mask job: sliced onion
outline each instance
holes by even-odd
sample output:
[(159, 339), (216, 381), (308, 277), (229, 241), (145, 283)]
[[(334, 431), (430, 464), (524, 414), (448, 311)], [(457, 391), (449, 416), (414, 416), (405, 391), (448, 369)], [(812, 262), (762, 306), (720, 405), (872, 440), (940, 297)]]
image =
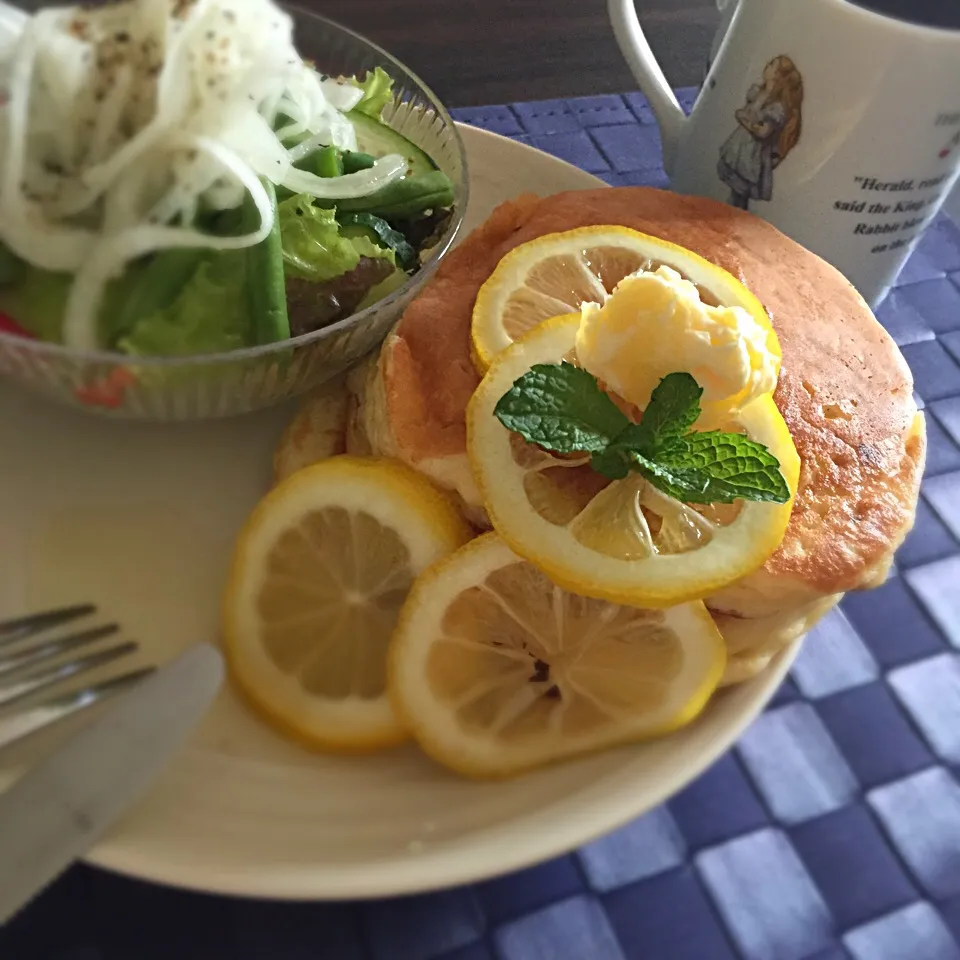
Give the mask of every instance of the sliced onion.
[(289, 149), (288, 154), (290, 159), (294, 164), (306, 157), (322, 146), (328, 145), (331, 141), (329, 128), (304, 140)]
[(117, 130), (127, 98), (130, 94), (130, 84), (132, 77), (132, 70), (126, 65), (121, 65), (117, 70), (114, 82), (100, 106), (88, 148), (88, 155), (93, 162), (97, 162), (106, 156), (111, 142), (117, 136)]
[[(0, 238), (17, 254), (38, 267), (76, 274), (64, 322), (64, 340), (74, 346), (97, 347), (97, 311), (106, 284), (136, 257), (175, 245), (228, 249), (259, 243), (272, 226), (272, 212), (260, 178), (315, 197), (336, 200), (366, 196), (404, 176), (406, 161), (400, 156), (383, 157), (371, 169), (328, 180), (294, 168), (293, 163), (321, 144), (356, 150), (356, 132), (344, 112), (355, 107), (364, 94), (352, 84), (323, 79), (294, 49), (292, 19), (271, 0), (198, 0), (182, 5), (169, 0), (122, 0), (111, 5), (64, 7), (35, 13), (0, 60), (0, 73), (10, 97), (0, 108)], [(249, 191), (261, 214), (261, 228), (243, 237), (212, 237), (172, 223), (194, 216), (199, 202), (226, 210), (238, 206)], [(303, 145), (287, 150), (285, 137), (307, 136)], [(280, 114), (289, 118), (282, 131), (273, 130)]]
[(329, 78), (320, 82), (320, 86), (328, 102), (338, 110), (345, 113), (354, 108), (363, 98), (363, 91), (353, 83), (342, 82)]
[(8, 100), (6, 107), (5, 153), (2, 173), (0, 173), (0, 197), (6, 207), (22, 199), (19, 184), (23, 177), (29, 131), (28, 125), (31, 89), (31, 79), (38, 51), (39, 19), (34, 19), (24, 30), (13, 59), (8, 87)]
[(251, 196), (260, 216), (260, 225), (256, 230), (244, 235), (229, 237), (214, 236), (189, 228), (140, 225), (114, 235), (100, 242), (77, 272), (69, 294), (63, 325), (64, 344), (78, 349), (89, 350), (99, 346), (97, 323), (99, 308), (106, 284), (121, 273), (128, 263), (146, 254), (163, 249), (193, 247), (221, 250), (241, 249), (261, 243), (271, 231), (273, 223), (273, 209), (269, 198), (261, 183), (240, 158), (209, 138), (197, 137), (194, 141), (196, 148), (210, 154), (241, 182)]
[(355, 127), (347, 118), (339, 114), (334, 114), (330, 121), (331, 137), (332, 143), (342, 150), (355, 151), (358, 149)]
[(33, 70), (44, 21), (38, 14), (24, 29), (11, 68), (9, 100), (6, 107), (7, 121), (2, 176), (0, 180), (0, 234), (12, 251), (22, 258), (44, 269), (59, 271), (72, 271), (81, 262), (93, 239), (93, 233), (70, 226), (59, 226), (48, 230), (38, 214), (35, 204), (24, 197), (20, 184), (25, 177), (28, 119), (31, 89), (30, 78)]
[(338, 177), (322, 178), (306, 171), (291, 167), (282, 181), (282, 185), (293, 191), (324, 199), (349, 199), (366, 196), (401, 178), (407, 169), (407, 162), (399, 155), (391, 154), (376, 161), (371, 168)]
[(277, 130), (276, 134), (279, 141), (284, 141), (302, 136), (304, 134), (309, 132), (305, 123), (295, 122), (287, 125)]

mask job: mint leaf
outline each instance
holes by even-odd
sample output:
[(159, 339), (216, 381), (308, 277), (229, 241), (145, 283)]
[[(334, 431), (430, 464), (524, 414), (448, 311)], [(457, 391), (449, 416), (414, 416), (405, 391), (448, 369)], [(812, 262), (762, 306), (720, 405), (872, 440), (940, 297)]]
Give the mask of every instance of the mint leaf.
[(700, 399), (703, 392), (692, 375), (683, 371), (665, 376), (653, 391), (649, 402), (643, 414), (641, 423), (634, 440), (639, 450), (651, 450), (668, 438), (682, 436), (693, 426), (700, 414)]
[(670, 451), (679, 444), (682, 448), (684, 438), (680, 435), (674, 436), (668, 425), (667, 431), (652, 436), (644, 424), (629, 423), (606, 449), (593, 455), (590, 466), (610, 479), (622, 479), (630, 469), (635, 468), (642, 462), (660, 461), (663, 454), (669, 455)]
[(779, 468), (779, 463), (766, 447), (740, 434), (711, 431), (690, 433), (658, 451), (652, 469), (647, 459), (635, 456), (635, 462), (652, 484), (672, 497), (682, 490), (687, 502), (708, 503), (730, 503), (738, 499), (784, 503), (790, 498), (789, 490)]
[(592, 469), (611, 480), (624, 479), (633, 467), (631, 454), (630, 450), (611, 445), (604, 450), (593, 453), (590, 462)]
[(683, 438), (685, 449), (672, 451), (667, 458), (671, 466), (708, 474), (710, 482), (704, 494), (713, 494), (713, 502), (731, 502), (736, 499), (745, 499), (786, 503), (790, 496), (789, 488), (780, 470), (779, 461), (765, 446), (741, 434), (718, 431), (690, 432)]
[(716, 502), (711, 499), (703, 499), (709, 485), (709, 476), (697, 471), (674, 466), (650, 459), (637, 452), (632, 452), (630, 457), (634, 469), (653, 485), (669, 496), (682, 502)]
[(635, 470), (658, 489), (678, 501), (692, 503), (731, 503), (738, 499), (786, 503), (790, 493), (776, 458), (762, 445), (738, 433), (691, 431), (700, 413), (701, 388), (689, 373), (672, 373), (663, 378), (653, 392), (640, 424), (632, 423), (600, 388), (595, 377), (567, 362), (556, 365), (540, 364), (525, 373), (499, 401), (494, 412), (504, 426), (543, 448), (559, 453), (591, 452), (591, 468), (611, 480), (622, 479)]
[(639, 425), (628, 425), (605, 452), (594, 455), (592, 463), (600, 472), (614, 480), (626, 476), (620, 471), (632, 465), (653, 485), (675, 499), (693, 503), (730, 503), (737, 499), (785, 503), (789, 498), (789, 489), (779, 469), (779, 462), (764, 446), (740, 434), (719, 431), (699, 432), (689, 430), (699, 416), (702, 390), (689, 373), (672, 373), (662, 379), (653, 393)]
[(630, 422), (588, 372), (564, 361), (560, 364), (539, 364), (519, 378), (497, 404), (493, 413), (503, 425), (528, 441), (558, 453), (581, 452), (599, 453), (605, 450)]
[(642, 426), (628, 421), (627, 425), (622, 429), (605, 449), (594, 453), (591, 459), (591, 465), (594, 470), (611, 480), (623, 479), (633, 467), (633, 455), (635, 451), (648, 449), (649, 445)]

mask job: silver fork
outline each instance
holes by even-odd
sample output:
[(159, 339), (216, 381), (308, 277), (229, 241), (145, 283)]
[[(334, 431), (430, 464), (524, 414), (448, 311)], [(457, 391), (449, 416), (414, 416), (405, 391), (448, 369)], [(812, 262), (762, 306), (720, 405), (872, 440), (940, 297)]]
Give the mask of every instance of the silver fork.
[(138, 648), (134, 641), (126, 641), (65, 660), (66, 655), (77, 653), (119, 632), (119, 624), (109, 623), (55, 636), (44, 637), (48, 632), (94, 613), (97, 608), (91, 604), (83, 604), (38, 613), (0, 622), (0, 749), (42, 728), (91, 706), (108, 696), (126, 689), (151, 672), (153, 667), (141, 668), (37, 702), (34, 696), (59, 683), (124, 657)]

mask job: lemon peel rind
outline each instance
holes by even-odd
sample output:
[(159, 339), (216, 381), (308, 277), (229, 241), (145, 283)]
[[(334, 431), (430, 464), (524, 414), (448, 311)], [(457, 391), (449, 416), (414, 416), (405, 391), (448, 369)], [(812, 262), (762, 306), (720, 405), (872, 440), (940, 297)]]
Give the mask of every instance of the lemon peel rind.
[[(471, 357), (480, 375), (484, 375), (497, 355), (512, 342), (505, 331), (488, 350), (487, 337), (480, 336), (481, 329), (500, 334), (502, 323), (490, 330), (483, 321), (491, 316), (499, 317), (508, 298), (520, 285), (517, 281), (528, 274), (531, 266), (540, 260), (567, 252), (564, 247), (577, 245), (577, 240), (597, 240), (603, 237), (618, 238), (627, 246), (652, 259), (677, 269), (688, 279), (711, 291), (723, 303), (729, 306), (740, 306), (749, 312), (756, 322), (768, 331), (768, 348), (780, 359), (780, 349), (769, 315), (759, 299), (732, 274), (691, 250), (631, 228), (611, 224), (590, 226), (546, 234), (513, 248), (499, 262), (495, 270), (479, 289), (471, 319)], [(515, 274), (512, 286), (505, 283), (505, 278), (511, 273)], [(541, 258), (533, 255), (540, 249), (545, 251)]]
[[(770, 395), (761, 396), (742, 410), (740, 416), (752, 438), (766, 444), (780, 461), (781, 469), (792, 495), (786, 504), (748, 502), (733, 523), (719, 529), (710, 544), (693, 552), (628, 561), (605, 556), (579, 544), (566, 529), (546, 521), (530, 507), (522, 482), (522, 470), (514, 464), (510, 451), (508, 430), (494, 418), (495, 404), (521, 374), (537, 363), (557, 362), (573, 348), (579, 315), (573, 314), (550, 319), (537, 326), (500, 355), (494, 361), (467, 407), (467, 453), (492, 525), (513, 551), (545, 571), (555, 583), (572, 592), (627, 605), (663, 608), (704, 597), (760, 568), (779, 546), (787, 527), (799, 478), (799, 459), (787, 428)], [(693, 578), (688, 569), (694, 556), (702, 570)], [(738, 539), (753, 547), (748, 555), (735, 549)], [(583, 561), (577, 565), (570, 562), (571, 551)], [(584, 571), (593, 568), (593, 576), (584, 576)]]
[[(258, 548), (262, 557), (276, 537), (265, 536), (272, 529), (282, 531), (290, 527), (281, 520), (303, 515), (307, 510), (282, 509), (287, 503), (314, 493), (309, 509), (341, 505), (333, 494), (334, 481), (348, 483), (351, 496), (376, 493), (382, 498), (394, 497), (394, 504), (423, 526), (413, 566), (426, 567), (430, 561), (422, 558), (433, 547), (434, 559), (457, 548), (471, 537), (473, 533), (446, 496), (435, 488), (428, 480), (400, 462), (382, 458), (363, 458), (341, 455), (301, 469), (270, 490), (251, 512), (238, 537), (221, 603), (221, 644), (231, 679), (253, 710), (281, 733), (312, 750), (351, 754), (368, 753), (409, 740), (409, 734), (391, 708), (388, 693), (375, 700), (365, 701), (358, 697), (329, 704), (312, 697), (311, 724), (304, 724), (303, 712), (281, 697), (268, 695), (263, 669), (281, 673), (255, 645), (259, 643), (251, 613), (263, 568), (255, 563)], [(270, 690), (282, 690), (284, 685), (274, 680)], [(384, 510), (378, 520), (391, 527)]]
[[(656, 739), (677, 731), (691, 722), (702, 712), (721, 681), (726, 665), (726, 650), (721, 636), (703, 603), (695, 602), (676, 606), (667, 614), (680, 622), (675, 627), (689, 637), (694, 629), (698, 631), (705, 668), (684, 699), (682, 706), (652, 722), (634, 723), (618, 734), (582, 738), (578, 744), (537, 756), (524, 755), (522, 751), (505, 747), (501, 741), (470, 735), (450, 735), (456, 722), (443, 708), (425, 707), (422, 677), (431, 642), (446, 609), (459, 594), (503, 566), (522, 561), (496, 533), (485, 533), (427, 569), (418, 579), (404, 604), (388, 657), (388, 688), (394, 708), (425, 754), (450, 770), (474, 780), (497, 780), (609, 748)], [(473, 564), (472, 577), (457, 578), (464, 568), (470, 573)], [(434, 591), (441, 595), (436, 603), (427, 602)]]

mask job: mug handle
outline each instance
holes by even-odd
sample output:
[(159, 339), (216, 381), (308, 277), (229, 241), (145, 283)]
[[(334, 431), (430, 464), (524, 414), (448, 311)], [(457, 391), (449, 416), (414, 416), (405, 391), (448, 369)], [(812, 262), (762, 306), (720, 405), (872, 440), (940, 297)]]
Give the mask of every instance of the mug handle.
[(634, 5), (634, 0), (608, 0), (608, 13), (618, 45), (632, 73), (649, 101), (660, 129), (663, 148), (664, 167), (669, 176), (672, 171), (681, 132), (687, 118), (656, 60), (639, 22)]

